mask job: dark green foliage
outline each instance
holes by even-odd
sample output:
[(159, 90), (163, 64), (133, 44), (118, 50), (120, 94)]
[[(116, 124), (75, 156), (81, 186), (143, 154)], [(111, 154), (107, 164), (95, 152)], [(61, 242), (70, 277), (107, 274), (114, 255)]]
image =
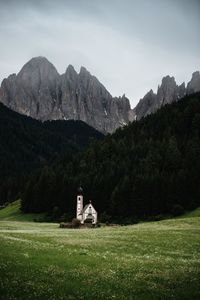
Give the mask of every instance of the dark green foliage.
[(185, 213), (184, 208), (180, 205), (174, 205), (172, 209), (172, 214), (174, 217), (182, 215)]
[(105, 212), (101, 213), (101, 215), (99, 219), (100, 219), (100, 222), (105, 223), (109, 223), (111, 219), (111, 216), (109, 215)]
[(156, 113), (131, 124), (122, 129), (118, 129), (113, 135), (108, 135), (103, 141), (95, 142), (82, 153), (77, 154), (70, 160), (66, 158), (48, 168), (48, 172), (44, 169), (30, 179), (23, 195), (22, 210), (30, 212), (52, 210), (53, 206), (58, 206), (63, 213), (75, 214), (76, 196), (77, 187), (82, 181), (85, 199), (92, 200), (99, 214), (111, 216), (111, 220), (115, 222), (128, 223), (139, 219), (147, 219), (156, 216), (172, 213), (174, 205), (180, 205), (184, 210), (189, 210), (200, 205), (200, 93), (186, 97), (175, 104), (165, 106)]
[(73, 218), (72, 222), (72, 226), (75, 228), (79, 228), (81, 223), (79, 222), (81, 221), (75, 218)]
[[(53, 162), (64, 155), (66, 159), (70, 160), (72, 155), (85, 147), (93, 139), (99, 139), (103, 137), (103, 135), (88, 125), (81, 121), (50, 121), (42, 123), (33, 119), (19, 114), (10, 110), (0, 103), (0, 182), (0, 203), (8, 201), (12, 201), (20, 197), (20, 191), (24, 190), (24, 185), (27, 180), (27, 175), (31, 172), (39, 167), (44, 166)], [(50, 180), (54, 181), (53, 174), (50, 170), (43, 170), (39, 177), (34, 179), (39, 180), (32, 188), (34, 191), (34, 195), (38, 194), (42, 198), (40, 191), (45, 180), (49, 183)], [(43, 206), (46, 209), (48, 205), (45, 206), (45, 199), (47, 199), (47, 195), (45, 194)], [(34, 197), (32, 193), (31, 200)], [(50, 178), (44, 178), (48, 176)]]

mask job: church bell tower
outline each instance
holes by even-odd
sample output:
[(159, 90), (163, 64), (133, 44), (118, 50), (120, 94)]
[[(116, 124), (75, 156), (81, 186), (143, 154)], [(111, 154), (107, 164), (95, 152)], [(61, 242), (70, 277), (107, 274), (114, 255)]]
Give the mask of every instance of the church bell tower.
[(76, 214), (76, 218), (81, 221), (82, 221), (83, 215), (82, 217), (83, 205), (83, 191), (82, 187), (79, 187), (77, 195), (77, 205)]

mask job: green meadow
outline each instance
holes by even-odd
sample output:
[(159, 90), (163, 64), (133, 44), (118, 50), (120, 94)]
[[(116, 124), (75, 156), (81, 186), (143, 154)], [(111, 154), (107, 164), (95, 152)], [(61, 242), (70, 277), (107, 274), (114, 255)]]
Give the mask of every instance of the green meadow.
[(179, 218), (156, 222), (142, 223), (130, 226), (108, 227), (103, 227), (96, 229), (59, 229), (58, 224), (46, 223), (35, 223), (30, 221), (33, 215), (23, 216), (19, 209), (19, 202), (0, 211), (0, 296), (2, 300), (55, 299), (71, 299), (99, 300), (114, 299), (125, 300), (140, 299), (144, 300), (160, 299), (191, 300), (200, 299), (200, 209)]

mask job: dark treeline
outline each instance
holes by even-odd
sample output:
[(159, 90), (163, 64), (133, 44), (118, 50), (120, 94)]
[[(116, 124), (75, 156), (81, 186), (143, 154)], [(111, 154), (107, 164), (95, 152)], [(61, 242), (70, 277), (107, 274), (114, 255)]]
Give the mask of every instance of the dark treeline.
[(55, 121), (41, 122), (19, 114), (10, 110), (0, 103), (0, 204), (4, 203), (8, 201), (12, 201), (19, 197), (19, 193), (23, 190), (28, 175), (34, 170), (53, 162), (64, 155), (71, 155), (83, 149), (93, 139), (98, 139), (103, 138), (103, 135), (82, 121)]
[(68, 155), (58, 163), (45, 167), (32, 175), (23, 192), (22, 203), (22, 209), (26, 212), (40, 212), (47, 211), (51, 212), (57, 209), (61, 214), (66, 213), (74, 216), (76, 201), (76, 190), (81, 181), (84, 191), (85, 201), (92, 200), (99, 213), (114, 221), (120, 222), (125, 219), (134, 220), (162, 214), (171, 214), (175, 206), (188, 210), (192, 209), (200, 205), (200, 93), (186, 97), (178, 102), (171, 105), (166, 105), (154, 114), (133, 123), (122, 129), (118, 129), (113, 135), (108, 135), (104, 140), (92, 143), (84, 152), (72, 157)]

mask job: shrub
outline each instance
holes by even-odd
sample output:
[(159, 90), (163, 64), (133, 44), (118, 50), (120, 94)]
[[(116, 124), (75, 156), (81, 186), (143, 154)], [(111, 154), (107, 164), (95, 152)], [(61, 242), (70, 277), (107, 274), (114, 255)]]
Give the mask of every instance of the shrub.
[(86, 224), (92, 224), (92, 219), (85, 219), (84, 222)]
[(183, 212), (185, 212), (183, 207), (181, 205), (177, 204), (178, 205), (174, 205), (172, 208), (172, 214), (174, 217), (179, 216), (183, 214), (185, 213)]
[(167, 216), (165, 215), (160, 214), (158, 215), (149, 216), (148, 218), (145, 218), (145, 221), (152, 222), (156, 221), (160, 221), (170, 217), (171, 216)]
[(79, 222), (81, 221), (76, 218), (73, 218), (72, 222), (72, 226), (73, 228), (77, 228), (80, 227), (81, 222)]
[(104, 223), (108, 223), (107, 222), (109, 223), (111, 220), (111, 216), (106, 213), (107, 212), (103, 212), (100, 216), (100, 222)]
[(59, 219), (60, 222), (71, 222), (72, 218), (72, 216), (70, 214), (64, 213)]

